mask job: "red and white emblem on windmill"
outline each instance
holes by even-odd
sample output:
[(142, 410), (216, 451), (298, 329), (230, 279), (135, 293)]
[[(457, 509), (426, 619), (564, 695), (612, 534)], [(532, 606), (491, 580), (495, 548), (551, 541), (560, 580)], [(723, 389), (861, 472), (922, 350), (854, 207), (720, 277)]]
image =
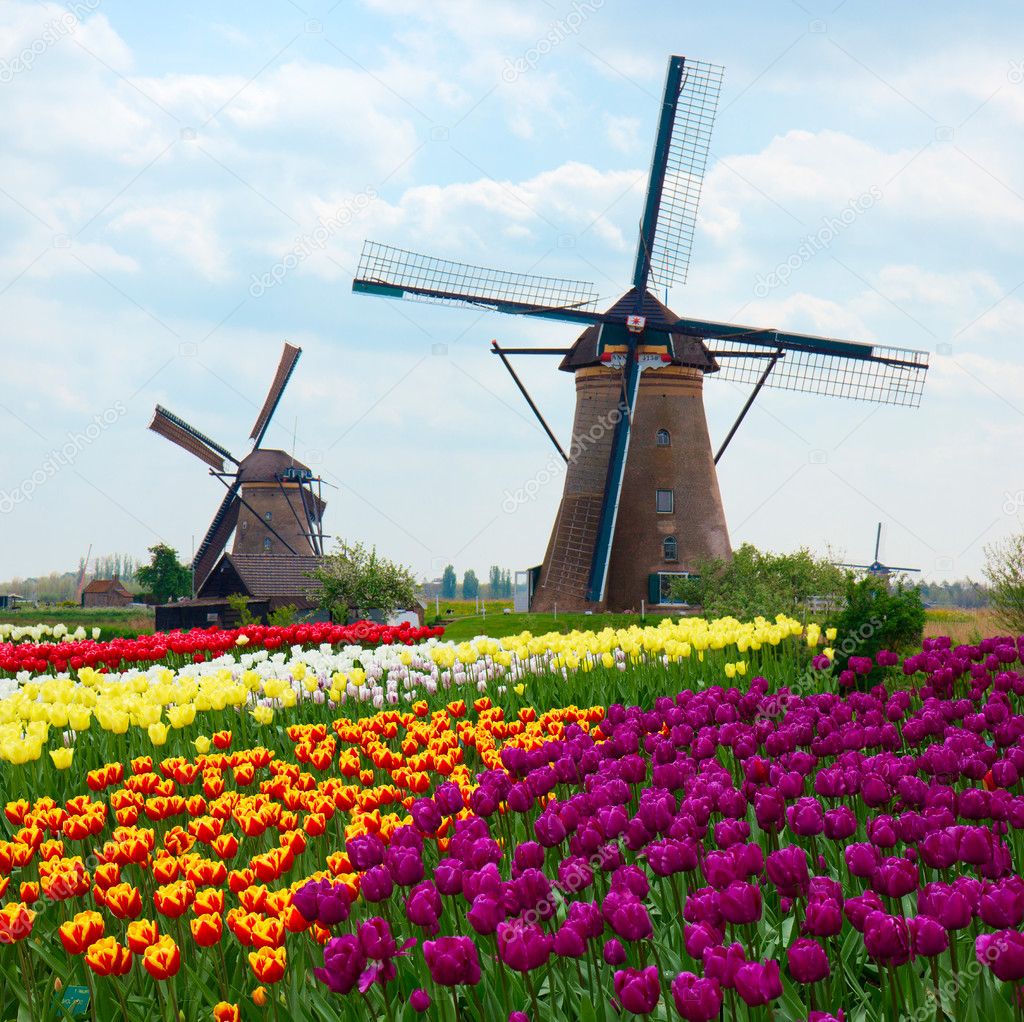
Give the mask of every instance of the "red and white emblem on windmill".
[(629, 315), (626, 319), (626, 325), (629, 332), (635, 334), (641, 334), (645, 330), (646, 324), (646, 317), (639, 315)]

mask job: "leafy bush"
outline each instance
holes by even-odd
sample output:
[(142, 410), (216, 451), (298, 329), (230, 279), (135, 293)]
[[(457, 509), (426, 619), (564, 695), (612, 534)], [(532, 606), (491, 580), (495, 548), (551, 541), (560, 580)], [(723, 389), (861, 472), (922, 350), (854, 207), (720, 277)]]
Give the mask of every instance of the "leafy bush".
[(925, 611), (918, 587), (898, 582), (891, 584), (884, 579), (869, 575), (859, 579), (849, 578), (846, 586), (842, 610), (832, 616), (830, 623), (836, 628), (836, 662), (840, 669), (845, 669), (850, 656), (873, 657), (881, 648), (898, 652), (920, 647), (925, 621)]
[(989, 584), (990, 605), (995, 612), (998, 624), (1016, 634), (1024, 633), (1024, 534), (1014, 536), (985, 548), (986, 560), (984, 572)]
[(272, 626), (279, 627), (284, 627), (295, 623), (297, 618), (297, 606), (290, 604), (286, 604), (279, 607), (269, 613), (267, 623)]
[(256, 623), (256, 618), (249, 609), (249, 597), (242, 594), (232, 594), (227, 596), (227, 601), (231, 610), (235, 613), (238, 626), (242, 627)]
[(758, 615), (773, 618), (780, 613), (806, 618), (810, 600), (821, 600), (824, 606), (837, 606), (842, 600), (848, 572), (826, 559), (817, 557), (805, 548), (789, 555), (760, 551), (751, 544), (744, 544), (735, 551), (731, 560), (716, 559), (703, 562), (698, 566), (699, 577), (674, 580), (673, 596), (688, 603), (701, 605), (705, 616), (713, 618), (730, 615), (742, 620), (748, 620)]

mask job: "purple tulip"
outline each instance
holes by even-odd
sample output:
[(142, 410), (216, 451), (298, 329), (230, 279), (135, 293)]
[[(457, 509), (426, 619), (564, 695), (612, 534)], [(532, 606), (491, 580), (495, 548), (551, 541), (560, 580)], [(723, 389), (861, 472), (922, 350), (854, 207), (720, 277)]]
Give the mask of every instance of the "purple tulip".
[(661, 986), (657, 966), (650, 966), (642, 970), (630, 968), (614, 972), (613, 981), (615, 994), (623, 1009), (633, 1014), (642, 1015), (650, 1014), (656, 1006), (661, 995)]
[(701, 979), (692, 973), (682, 972), (673, 980), (671, 988), (674, 1002), (678, 1013), (687, 1022), (710, 1022), (720, 1013), (722, 1006), (722, 993), (717, 980), (706, 978)]
[(608, 965), (615, 966), (625, 963), (627, 957), (625, 949), (621, 942), (615, 938), (610, 938), (604, 944), (602, 952), (603, 959)]
[(935, 957), (943, 953), (949, 946), (948, 931), (936, 920), (928, 916), (920, 915), (909, 921), (913, 952), (924, 957)]
[(502, 961), (516, 971), (527, 973), (545, 965), (550, 957), (553, 941), (552, 936), (535, 924), (526, 925), (516, 919), (515, 921), (500, 923), (497, 932), (498, 955)]
[(750, 1007), (766, 1005), (783, 994), (779, 963), (773, 959), (765, 962), (746, 962), (737, 969), (734, 981), (736, 991), (744, 1002)]
[(799, 938), (787, 949), (787, 962), (790, 974), (797, 983), (807, 984), (819, 982), (830, 975), (829, 961), (824, 949), (818, 942), (807, 938)]
[(416, 988), (411, 993), (408, 1000), (410, 1007), (416, 1012), (422, 1014), (426, 1012), (431, 1006), (432, 1000), (428, 992), (422, 988)]
[(497, 931), (499, 925), (505, 918), (506, 913), (499, 900), (492, 893), (480, 893), (474, 900), (465, 917), (476, 932), (485, 936), (493, 934)]
[(433, 981), (441, 986), (476, 985), (481, 980), (480, 963), (476, 947), (470, 938), (459, 936), (442, 936), (433, 940), (425, 941), (423, 945), (424, 958)]
[(869, 954), (885, 964), (894, 965), (902, 965), (912, 958), (912, 948), (909, 929), (906, 919), (901, 916), (895, 916), (879, 911), (873, 911), (866, 918), (864, 928), (864, 938), (865, 946)]
[(1005, 982), (1018, 982), (1024, 978), (1024, 935), (1014, 930), (1004, 930), (993, 933), (980, 935), (975, 942), (975, 952), (977, 961), (990, 969), (997, 978)]
[(345, 995), (355, 988), (365, 968), (367, 959), (359, 939), (355, 934), (347, 934), (329, 939), (323, 951), (324, 967), (314, 969), (314, 976), (334, 993)]
[(722, 916), (727, 922), (737, 925), (744, 925), (756, 922), (762, 917), (762, 902), (760, 888), (754, 884), (736, 880), (729, 884), (719, 895), (719, 905)]

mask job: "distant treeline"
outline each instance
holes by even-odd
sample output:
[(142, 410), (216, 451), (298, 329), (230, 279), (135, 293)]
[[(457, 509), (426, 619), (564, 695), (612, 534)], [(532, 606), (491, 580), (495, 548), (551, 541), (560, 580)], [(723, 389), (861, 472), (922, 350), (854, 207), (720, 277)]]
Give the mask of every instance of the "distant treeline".
[(987, 607), (990, 602), (988, 589), (984, 584), (965, 579), (951, 582), (922, 582), (918, 584), (922, 599), (926, 604), (938, 607), (954, 607), (972, 609)]
[[(0, 593), (6, 594), (13, 593), (38, 603), (51, 604), (75, 600), (78, 583), (83, 566), (83, 559), (76, 570), (62, 573), (54, 572), (43, 576), (22, 578), (16, 577), (6, 581), (0, 581)], [(95, 578), (112, 578), (117, 576), (128, 589), (135, 591), (138, 587), (134, 584), (139, 563), (132, 555), (112, 554), (99, 556), (91, 559), (85, 574), (85, 584)]]

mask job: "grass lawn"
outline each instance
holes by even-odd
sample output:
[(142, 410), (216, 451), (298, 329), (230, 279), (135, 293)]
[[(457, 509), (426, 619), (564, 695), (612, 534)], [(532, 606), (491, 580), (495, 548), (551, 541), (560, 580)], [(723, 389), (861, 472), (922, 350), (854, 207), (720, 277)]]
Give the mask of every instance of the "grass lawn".
[(607, 627), (622, 628), (632, 625), (654, 625), (663, 620), (663, 616), (648, 615), (643, 619), (637, 614), (620, 614), (604, 613), (588, 615), (584, 614), (509, 614), (488, 612), (485, 616), (475, 615), (444, 623), (446, 640), (463, 641), (482, 635), (498, 638), (527, 631), (537, 634), (552, 632), (567, 633), (574, 630), (599, 631)]

